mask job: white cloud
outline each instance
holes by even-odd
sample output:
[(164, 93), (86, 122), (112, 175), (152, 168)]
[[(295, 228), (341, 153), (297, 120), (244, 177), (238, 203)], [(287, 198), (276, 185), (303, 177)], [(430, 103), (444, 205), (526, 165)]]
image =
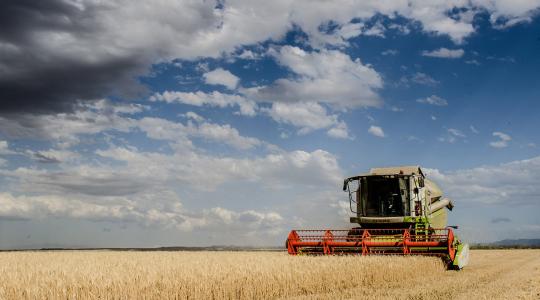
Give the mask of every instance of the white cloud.
[[(321, 25), (332, 23), (342, 30), (341, 34), (346, 38), (359, 34), (359, 27), (350, 21), (367, 20), (379, 15), (389, 16), (390, 20), (397, 19), (396, 23), (403, 22), (399, 16), (421, 25), (422, 31), (449, 36), (455, 43), (460, 43), (475, 31), (472, 22), (476, 14), (488, 12), (494, 26), (508, 26), (531, 19), (537, 12), (538, 1), (522, 1), (518, 4), (508, 0), (502, 1), (476, 0), (471, 2), (459, 0), (451, 1), (352, 1), (344, 3), (302, 0), (292, 1), (252, 1), (238, 0), (228, 1), (218, 8), (214, 2), (160, 1), (150, 5), (145, 1), (116, 0), (105, 3), (98, 1), (79, 2), (71, 8), (74, 12), (73, 21), (77, 30), (66, 31), (64, 27), (48, 27), (47, 31), (39, 27), (28, 33), (34, 38), (26, 49), (34, 48), (42, 60), (57, 62), (59, 57), (85, 64), (99, 65), (109, 61), (133, 63), (133, 67), (125, 71), (131, 75), (144, 73), (153, 64), (180, 58), (194, 60), (203, 57), (218, 57), (235, 51), (242, 45), (252, 45), (269, 40), (280, 41), (293, 26), (297, 26), (307, 34), (309, 42), (319, 50), (325, 43), (344, 44), (343, 37), (320, 32)], [(17, 61), (27, 52), (10, 49), (5, 61)], [(368, 33), (381, 35), (385, 29), (377, 22), (374, 27), (367, 29)], [(11, 72), (29, 72), (20, 68), (16, 64), (9, 67)]]
[(411, 142), (416, 142), (423, 143), (424, 141), (420, 138), (417, 137), (413, 135), (411, 135), (407, 137), (407, 140)]
[(236, 212), (219, 207), (214, 207), (197, 212), (185, 210), (177, 198), (171, 205), (166, 206), (156, 205), (152, 208), (146, 207), (141, 203), (119, 199), (114, 203), (92, 203), (88, 201), (59, 195), (25, 196), (14, 196), (8, 193), (0, 193), (0, 216), (5, 218), (18, 219), (42, 219), (48, 217), (77, 219), (114, 222), (133, 222), (143, 226), (158, 226), (166, 228), (174, 228), (185, 231), (192, 231), (196, 229), (231, 230), (242, 228), (248, 230), (266, 229), (272, 227), (280, 226), (283, 222), (283, 217), (278, 213), (272, 211), (264, 212), (249, 210)]
[(420, 85), (434, 86), (438, 85), (440, 82), (436, 80), (432, 77), (427, 74), (421, 72), (417, 72), (409, 76), (402, 76), (397, 83), (398, 86), (410, 87), (410, 83), (422, 84)]
[[(364, 23), (357, 23), (359, 22), (349, 23), (345, 22), (339, 29), (332, 33), (328, 34), (324, 33), (325, 29), (322, 25), (322, 31), (314, 32), (310, 33), (310, 42), (313, 47), (320, 49), (325, 48), (327, 44), (335, 46), (348, 46), (349, 44), (347, 40), (361, 35), (370, 36), (375, 36), (384, 38), (386, 29), (381, 22), (377, 22), (371, 25), (367, 25)], [(324, 25), (335, 25), (334, 22), (322, 24)]]
[(428, 104), (438, 106), (447, 106), (448, 104), (447, 100), (436, 95), (432, 95), (425, 98), (422, 98), (415, 100), (419, 103)]
[(382, 128), (378, 126), (373, 126), (373, 125), (369, 127), (368, 132), (373, 135), (379, 137), (385, 137), (385, 136), (384, 132)]
[(464, 62), (467, 64), (475, 65), (479, 66), (480, 64), (481, 63), (474, 59), (471, 60), (468, 60)]
[(508, 134), (500, 132), (493, 132), (492, 134), (493, 136), (498, 138), (498, 140), (497, 141), (493, 141), (489, 143), (490, 146), (496, 148), (504, 148), (508, 146), (509, 141), (513, 140), (512, 139)]
[(240, 79), (236, 76), (230, 72), (221, 68), (219, 68), (203, 74), (206, 83), (216, 85), (222, 85), (226, 87), (231, 90), (234, 90), (237, 86)]
[(9, 149), (9, 145), (8, 141), (0, 140), (0, 155), (12, 154), (16, 153)]
[(241, 90), (249, 97), (253, 97), (259, 101), (270, 102), (314, 102), (325, 103), (337, 107), (378, 107), (382, 103), (376, 91), (382, 87), (382, 78), (370, 65), (363, 65), (359, 59), (352, 61), (348, 55), (334, 50), (326, 50), (307, 52), (297, 47), (283, 46), (279, 51), (271, 50), (270, 54), (282, 65), (287, 67), (298, 76), (294, 78), (279, 79), (269, 86), (264, 86)]
[(326, 128), (338, 124), (338, 119), (337, 115), (329, 115), (326, 109), (321, 105), (317, 103), (287, 103), (275, 102), (267, 112), (276, 122), (290, 124), (299, 128), (299, 134), (305, 134), (314, 130)]
[(243, 115), (252, 116), (256, 115), (257, 105), (252, 101), (240, 95), (226, 94), (215, 91), (208, 93), (199, 91), (197, 92), (184, 92), (166, 91), (162, 93), (157, 93), (150, 97), (150, 101), (163, 101), (169, 103), (182, 103), (195, 106), (203, 106), (205, 105), (224, 108), (225, 107), (238, 106), (240, 109), (239, 113)]
[(452, 59), (461, 58), (464, 54), (464, 50), (462, 49), (453, 49), (441, 48), (436, 50), (430, 51), (423, 51), (422, 54), (423, 56), (441, 58), (448, 58)]
[[(201, 153), (195, 149), (167, 154), (156, 152), (143, 152), (136, 149), (124, 147), (113, 147), (96, 151), (98, 161), (110, 163), (62, 165), (60, 170), (53, 170), (21, 167), (14, 170), (0, 170), (0, 175), (18, 181), (18, 193), (70, 195), (75, 199), (83, 197), (88, 201), (98, 202), (107, 201), (111, 197), (125, 197), (128, 201), (146, 193), (180, 188), (185, 189), (195, 189), (203, 191), (212, 191), (223, 184), (248, 182), (255, 183), (257, 188), (289, 188), (337, 186), (342, 176), (336, 157), (324, 150), (282, 152), (249, 158), (222, 157)], [(111, 165), (110, 160), (119, 162)]]
[(388, 49), (386, 50), (382, 52), (381, 51), (381, 55), (386, 56), (394, 56), (398, 54), (399, 52), (398, 50), (392, 49)]
[(217, 142), (220, 142), (242, 150), (247, 150), (262, 145), (261, 141), (255, 138), (241, 136), (236, 128), (234, 128), (227, 124), (223, 125), (216, 124), (202, 121), (196, 124), (188, 122), (187, 125), (170, 121), (164, 119), (158, 118), (145, 117), (137, 122), (137, 126), (151, 138), (174, 141), (178, 142), (182, 141), (186, 142), (188, 137), (198, 137)]
[(398, 32), (404, 35), (406, 35), (410, 33), (411, 31), (410, 27), (409, 29), (409, 24), (389, 24), (388, 27), (390, 29), (396, 30)]
[(81, 157), (79, 153), (73, 151), (53, 149), (42, 151), (28, 151), (28, 154), (35, 160), (42, 163), (52, 163), (73, 162)]
[(186, 113), (185, 112), (184, 116), (189, 119), (191, 119), (197, 122), (201, 122), (205, 120), (205, 118), (194, 112), (190, 111)]
[(530, 22), (535, 15), (538, 14), (538, 6), (540, 6), (540, 2), (538, 0), (528, 1), (521, 1), (517, 2), (506, 0), (491, 1), (487, 0), (476, 0), (472, 2), (476, 5), (484, 7), (490, 14), (490, 22), (497, 28), (503, 29), (522, 22)]
[(248, 60), (255, 60), (260, 59), (261, 54), (255, 53), (253, 51), (244, 49), (241, 53), (237, 55), (237, 58)]
[(223, 125), (218, 125), (210, 123), (201, 123), (195, 131), (197, 136), (198, 135), (208, 139), (220, 141), (231, 145), (239, 149), (243, 149), (244, 150), (253, 148), (262, 144), (260, 140), (252, 137), (244, 137), (240, 135), (237, 129), (233, 128), (229, 124)]
[(349, 39), (360, 35), (364, 26), (362, 23), (350, 23), (341, 27), (338, 33), (343, 39)]
[(142, 107), (133, 105), (117, 107), (106, 101), (99, 101), (95, 103), (79, 104), (73, 113), (61, 113), (44, 115), (24, 114), (17, 115), (16, 118), (8, 118), (8, 116), (0, 116), (0, 130), (5, 136), (13, 138), (30, 138), (48, 140), (56, 141), (60, 147), (68, 147), (73, 145), (79, 143), (81, 135), (90, 135), (111, 130), (123, 132), (127, 132), (134, 127), (135, 120), (122, 115), (135, 113), (139, 112)]
[(478, 202), (488, 204), (505, 204), (509, 206), (525, 204), (529, 204), (538, 205), (540, 198), (537, 191), (538, 181), (540, 174), (540, 156), (525, 160), (520, 160), (497, 165), (490, 165), (469, 169), (458, 170), (449, 172), (444, 172), (434, 169), (424, 169), (427, 176), (440, 184), (444, 191), (458, 203), (463, 203)]
[(368, 29), (363, 31), (363, 34), (369, 36), (377, 36), (383, 38), (385, 37), (384, 32), (387, 30), (381, 22), (378, 22), (376, 23)]
[[(222, 125), (206, 122), (199, 116), (192, 112), (185, 115), (189, 118), (195, 120), (196, 124), (190, 121), (185, 124), (172, 122), (164, 119), (147, 117), (140, 119), (131, 118), (123, 115), (125, 110), (115, 110), (107, 106), (101, 107), (89, 105), (81, 105), (78, 110), (70, 114), (64, 113), (49, 115), (23, 115), (13, 119), (8, 119), (0, 116), (0, 131), (7, 136), (15, 138), (29, 138), (49, 140), (55, 142), (59, 148), (67, 148), (79, 143), (82, 135), (94, 135), (99, 133), (116, 132), (130, 132), (137, 128), (143, 131), (152, 139), (169, 140), (174, 140), (179, 144), (186, 146), (191, 144), (189, 138), (196, 137), (229, 145), (242, 150), (250, 149), (263, 144), (259, 139), (241, 136), (238, 130), (227, 124)], [(74, 158), (73, 152), (54, 150), (32, 152), (34, 158), (43, 162), (57, 162)], [(229, 105), (225, 102), (212, 102), (217, 105)], [(215, 96), (214, 100), (224, 99)], [(165, 98), (171, 95), (163, 94)], [(239, 101), (243, 100), (240, 96)]]
[[(243, 209), (235, 211), (225, 208), (227, 201), (233, 201), (235, 206), (244, 197), (245, 189), (256, 195), (267, 195), (269, 189), (276, 191), (288, 190), (301, 191), (308, 197), (330, 187), (336, 188), (343, 177), (335, 156), (323, 150), (286, 152), (278, 150), (271, 154), (239, 158), (223, 155), (215, 155), (191, 145), (189, 138), (194, 136), (223, 141), (241, 148), (250, 143), (260, 144), (258, 140), (242, 137), (230, 126), (213, 124), (192, 114), (185, 114), (190, 120), (185, 124), (149, 117), (134, 121), (134, 126), (144, 131), (150, 138), (167, 141), (172, 148), (165, 151), (141, 151), (131, 146), (115, 146), (111, 143), (108, 148), (96, 151), (91, 159), (78, 161), (70, 159), (67, 151), (52, 150), (41, 151), (44, 157), (68, 162), (58, 164), (58, 168), (42, 168), (38, 165), (10, 170), (0, 169), (0, 175), (11, 183), (9, 190), (0, 194), (0, 216), (4, 219), (29, 219), (36, 220), (52, 217), (59, 219), (88, 220), (99, 222), (134, 223), (143, 226), (201, 232), (205, 230), (214, 234), (232, 234), (236, 237), (248, 233), (270, 235), (283, 232), (283, 224), (290, 223), (280, 212), (271, 209), (251, 208), (260, 205), (255, 202), (242, 200)], [(177, 195), (178, 191), (191, 196), (191, 203), (198, 203), (209, 197), (215, 198), (218, 194), (223, 205), (202, 206), (198, 211), (185, 209)], [(231, 188), (224, 194), (223, 189), (231, 186), (242, 186), (242, 192)], [(295, 196), (282, 192), (292, 201), (299, 201)], [(252, 242), (254, 238), (246, 238), (245, 243)], [(195, 125), (190, 122), (195, 119), (199, 119)]]
[(447, 135), (443, 137), (439, 137), (438, 140), (442, 142), (454, 143), (460, 139), (462, 139), (466, 138), (466, 135), (461, 131), (457, 129), (453, 128), (449, 128), (448, 130), (447, 128)]
[(352, 139), (354, 138), (349, 135), (348, 128), (345, 122), (339, 122), (336, 126), (332, 128), (327, 131), (327, 135), (334, 138), (347, 139)]
[(292, 79), (278, 79), (272, 85), (249, 88), (239, 90), (245, 95), (237, 95), (225, 94), (215, 91), (211, 93), (198, 92), (192, 93), (167, 91), (153, 95), (149, 100), (153, 101), (178, 102), (193, 105), (207, 105), (223, 107), (240, 105), (240, 113), (248, 115), (255, 115), (257, 106), (254, 102), (247, 99), (254, 99), (261, 102), (272, 102), (272, 108), (266, 110), (272, 118), (278, 122), (290, 124), (299, 127), (299, 133), (304, 134), (314, 130), (332, 127), (329, 132), (329, 136), (345, 138), (346, 128), (343, 124), (338, 124), (337, 115), (327, 113), (326, 109), (319, 103), (325, 103), (337, 108), (380, 106), (381, 102), (375, 89), (382, 87), (382, 81), (378, 73), (368, 66), (362, 65), (359, 60), (351, 61), (350, 57), (338, 51), (322, 51), (306, 52), (298, 47), (285, 46), (278, 51), (270, 49), (270, 53), (281, 64), (289, 68), (300, 77)]
[(457, 129), (451, 128), (450, 128), (447, 130), (451, 135), (462, 138), (466, 137), (466, 135), (461, 131)]
[(420, 72), (416, 72), (411, 78), (411, 82), (412, 81), (416, 83), (425, 85), (434, 86), (441, 83), (430, 76), (424, 73)]

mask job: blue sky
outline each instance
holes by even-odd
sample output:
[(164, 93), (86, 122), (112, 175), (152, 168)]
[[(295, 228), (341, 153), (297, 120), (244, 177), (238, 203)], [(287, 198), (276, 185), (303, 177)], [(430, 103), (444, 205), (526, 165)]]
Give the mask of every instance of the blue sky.
[(342, 179), (378, 166), (421, 165), (456, 204), (449, 223), (460, 225), (460, 234), (469, 242), (486, 242), (509, 238), (538, 238), (540, 234), (540, 198), (536, 192), (540, 174), (540, 72), (540, 20), (537, 0), (515, 4), (506, 1), (434, 2), (340, 4), (320, 2), (277, 3), (232, 1), (220, 3), (163, 1), (150, 8), (143, 2), (113, 2), (106, 4), (54, 0), (42, 5), (7, 3), (3, 10), (15, 15), (44, 17), (24, 25), (9, 17), (0, 36), (0, 88), (3, 93), (0, 120), (0, 248), (42, 247), (46, 246), (139, 247), (178, 245), (280, 245), (291, 228), (348, 228), (348, 196), (340, 191)]

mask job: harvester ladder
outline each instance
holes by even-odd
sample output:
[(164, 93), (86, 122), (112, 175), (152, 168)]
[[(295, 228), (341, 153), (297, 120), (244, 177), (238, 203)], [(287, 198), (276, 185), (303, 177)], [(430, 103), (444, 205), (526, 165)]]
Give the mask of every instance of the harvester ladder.
[(425, 223), (421, 222), (417, 222), (419, 223), (415, 223), (415, 233), (416, 239), (421, 240), (426, 240), (428, 236), (428, 229)]

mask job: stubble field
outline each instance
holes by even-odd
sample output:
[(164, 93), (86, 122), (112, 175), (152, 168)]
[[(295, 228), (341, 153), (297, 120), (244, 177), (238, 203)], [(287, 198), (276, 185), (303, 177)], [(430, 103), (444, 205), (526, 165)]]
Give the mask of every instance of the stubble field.
[(468, 268), (458, 272), (446, 271), (440, 259), (428, 257), (293, 257), (281, 252), (125, 252), (106, 251), (0, 252), (0, 299), (268, 299), (283, 298), (306, 299), (423, 299), (540, 299), (540, 250), (477, 250), (471, 252), (471, 262)]

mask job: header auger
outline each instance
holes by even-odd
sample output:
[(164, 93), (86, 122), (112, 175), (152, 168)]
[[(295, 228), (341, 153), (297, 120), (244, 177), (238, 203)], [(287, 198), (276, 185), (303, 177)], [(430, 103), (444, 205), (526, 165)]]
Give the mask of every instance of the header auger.
[(341, 254), (378, 255), (430, 255), (442, 257), (447, 263), (449, 268), (460, 269), (467, 265), (469, 256), (469, 247), (456, 237), (453, 230), (458, 227), (447, 227), (447, 209), (452, 211), (453, 203), (448, 199), (442, 197), (442, 192), (436, 184), (425, 177), (420, 167), (416, 166), (381, 168), (371, 169), (369, 173), (356, 176), (345, 179), (343, 189), (349, 193), (350, 209), (356, 216), (349, 219), (360, 226), (345, 230), (291, 230), (286, 242), (288, 253), (292, 255), (304, 254), (336, 255)]

